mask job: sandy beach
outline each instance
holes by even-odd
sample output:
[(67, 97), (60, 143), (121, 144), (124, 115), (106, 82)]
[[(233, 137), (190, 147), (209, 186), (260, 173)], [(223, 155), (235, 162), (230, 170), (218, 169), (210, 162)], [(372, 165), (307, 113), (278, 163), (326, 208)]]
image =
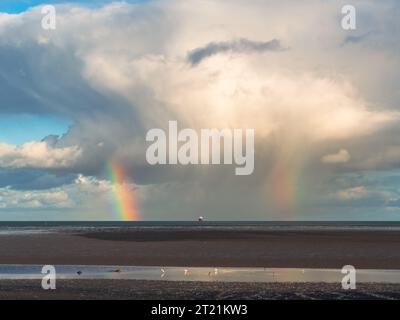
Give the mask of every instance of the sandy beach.
[[(255, 230), (240, 227), (233, 230), (221, 227), (203, 228), (118, 228), (102, 228), (81, 228), (45, 229), (38, 232), (18, 232), (3, 233), (0, 237), (0, 264), (105, 265), (138, 266), (226, 267), (313, 268), (340, 268), (344, 265), (351, 264), (357, 268), (382, 269), (400, 269), (400, 232), (393, 230), (372, 230), (368, 229), (334, 230), (309, 229), (305, 230), (259, 228)], [(193, 299), (221, 300), (230, 299), (288, 299), (292, 300), (311, 299), (400, 299), (400, 284), (376, 283), (358, 283), (356, 290), (343, 290), (340, 283), (310, 283), (270, 282), (266, 283), (244, 282), (206, 282), (100, 279), (74, 279), (57, 281), (57, 290), (51, 291), (42, 290), (40, 280), (0, 280), (0, 300), (9, 299), (118, 299), (182, 300)]]
[(176, 229), (105, 228), (88, 231), (67, 230), (50, 233), (7, 235), (0, 236), (0, 264), (42, 264), (109, 265), (166, 266), (270, 267), (319, 268), (340, 268), (344, 265), (351, 264), (357, 268), (400, 269), (400, 232), (395, 231), (359, 230), (325, 230), (310, 230), (300, 231), (280, 230), (234, 231), (222, 229)]

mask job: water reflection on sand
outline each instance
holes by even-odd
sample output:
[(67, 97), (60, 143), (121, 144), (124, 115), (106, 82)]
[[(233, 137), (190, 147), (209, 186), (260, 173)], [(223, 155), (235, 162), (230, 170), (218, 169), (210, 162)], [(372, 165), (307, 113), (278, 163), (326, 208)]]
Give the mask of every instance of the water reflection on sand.
[[(290, 268), (240, 268), (172, 267), (153, 266), (149, 267), (121, 266), (78, 266), (56, 265), (57, 279), (110, 279), (151, 280), (176, 281), (200, 281), (211, 282), (215, 281), (226, 282), (334, 282), (339, 283), (343, 277), (340, 269), (312, 269)], [(36, 265), (0, 265), (0, 279), (40, 279), (43, 277), (42, 270), (42, 266)], [(400, 283), (400, 270), (383, 270), (359, 269), (357, 272), (357, 282), (396, 283)]]

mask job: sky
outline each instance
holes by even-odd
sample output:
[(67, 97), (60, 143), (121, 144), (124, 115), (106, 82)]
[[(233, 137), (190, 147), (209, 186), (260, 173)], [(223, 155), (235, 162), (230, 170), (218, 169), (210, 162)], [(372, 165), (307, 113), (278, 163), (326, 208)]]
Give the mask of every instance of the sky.
[[(344, 30), (341, 25), (343, 1), (308, 0), (304, 1), (187, 0), (129, 1), (6, 1), (0, 3), (0, 220), (196, 220), (199, 215), (214, 220), (400, 220), (400, 90), (400, 46), (397, 36), (400, 30), (400, 3), (394, 1), (351, 0), (356, 10), (357, 24), (355, 30)], [(255, 171), (249, 176), (236, 176), (231, 165), (150, 165), (145, 158), (147, 148), (146, 133), (153, 128), (167, 128), (170, 120), (177, 121), (180, 128), (255, 129)], [(56, 7), (56, 30), (42, 29), (42, 6), (47, 2)]]
[[(2, 0), (0, 3), (0, 12), (14, 14), (23, 12), (33, 7), (48, 4), (54, 5), (58, 4), (69, 3), (79, 5), (84, 5), (93, 7), (97, 7), (105, 5), (114, 2), (111, 0), (68, 0), (49, 0), (45, 1), (41, 0)], [(138, 3), (145, 2), (148, 0), (125, 0), (126, 3)]]

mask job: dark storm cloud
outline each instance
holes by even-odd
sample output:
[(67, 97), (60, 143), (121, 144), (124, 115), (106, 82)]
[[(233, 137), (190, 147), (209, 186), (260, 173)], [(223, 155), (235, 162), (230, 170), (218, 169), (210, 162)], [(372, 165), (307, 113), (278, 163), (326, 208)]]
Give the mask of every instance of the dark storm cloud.
[[(133, 105), (122, 97), (108, 92), (94, 89), (83, 76), (83, 62), (75, 55), (73, 46), (56, 46), (50, 43), (42, 45), (34, 41), (26, 40), (22, 49), (18, 44), (2, 43), (0, 38), (0, 115), (5, 113), (20, 114), (47, 114), (60, 116), (73, 120), (73, 125), (63, 137), (49, 136), (42, 140), (48, 143), (49, 147), (56, 147), (81, 146), (83, 154), (80, 162), (71, 167), (63, 169), (65, 173), (102, 174), (106, 161), (122, 141), (130, 141), (139, 134), (143, 137), (143, 130), (140, 126), (137, 111)], [(39, 180), (37, 172), (24, 172), (30, 177), (24, 181), (19, 179), (19, 174), (11, 173), (17, 183), (10, 184), (11, 179), (6, 178), (6, 174), (2, 175), (1, 186), (10, 186), (21, 189), (26, 182), (26, 189), (42, 189), (54, 187), (64, 183), (64, 178), (43, 174)], [(47, 184), (44, 179), (50, 179)]]
[[(69, 50), (50, 45), (43, 46), (34, 42), (28, 42), (22, 51), (17, 45), (0, 44), (0, 113), (28, 113), (32, 114), (49, 113), (69, 117), (74, 119), (85, 113), (90, 115), (94, 110), (101, 111), (109, 110), (110, 101), (102, 94), (93, 90), (81, 76), (82, 62)], [(79, 103), (77, 103), (76, 97), (79, 97)]]
[(44, 190), (68, 184), (73, 182), (77, 175), (71, 174), (60, 174), (52, 173), (48, 171), (41, 169), (12, 169), (14, 170), (6, 169), (0, 169), (0, 188), (7, 187), (16, 190)]
[(239, 53), (252, 52), (278, 51), (285, 50), (281, 45), (279, 40), (275, 39), (265, 42), (261, 42), (253, 41), (243, 38), (238, 40), (226, 42), (212, 42), (203, 47), (197, 48), (188, 53), (187, 59), (193, 66), (197, 65), (205, 59), (209, 57), (220, 53), (229, 52), (235, 52)]

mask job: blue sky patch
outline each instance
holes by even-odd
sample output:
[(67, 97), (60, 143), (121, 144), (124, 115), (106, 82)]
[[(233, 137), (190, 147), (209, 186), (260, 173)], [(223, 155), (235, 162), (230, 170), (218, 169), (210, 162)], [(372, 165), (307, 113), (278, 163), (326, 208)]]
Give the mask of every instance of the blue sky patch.
[[(18, 1), (12, 0), (4, 0), (0, 2), (0, 12), (13, 14), (23, 12), (32, 7), (43, 4), (49, 4), (70, 3), (82, 4), (97, 5), (102, 5), (114, 2), (119, 2), (114, 0), (22, 0)], [(149, 0), (126, 0), (122, 2), (135, 3), (145, 2)]]
[(61, 135), (67, 132), (69, 127), (72, 125), (72, 122), (66, 119), (47, 115), (13, 114), (3, 114), (0, 118), (0, 143), (4, 143), (16, 145), (20, 145), (26, 142), (32, 141), (34, 140), (39, 141), (49, 135)]

